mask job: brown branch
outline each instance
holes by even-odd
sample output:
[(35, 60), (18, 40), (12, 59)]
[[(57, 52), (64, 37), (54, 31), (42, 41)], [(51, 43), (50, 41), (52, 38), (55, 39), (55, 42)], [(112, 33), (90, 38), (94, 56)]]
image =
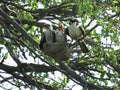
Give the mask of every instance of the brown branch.
[(84, 27), (85, 29), (93, 22), (95, 18), (94, 18), (90, 20), (88, 24)]
[[(75, 82), (80, 82), (76, 84), (78, 84), (84, 87), (84, 88), (88, 88), (88, 89), (92, 87), (94, 89), (100, 90), (104, 90), (104, 88), (100, 86), (97, 86), (92, 83), (86, 81), (75, 72), (72, 70), (74, 69), (72, 69), (68, 66), (63, 63), (62, 60), (56, 59), (56, 60), (59, 64), (61, 68), (67, 71), (67, 72), (70, 76), (71, 77), (75, 80), (77, 81)], [(67, 74), (65, 73), (64, 73), (65, 75)]]
[[(31, 72), (31, 70), (32, 68), (32, 71), (39, 72), (39, 73), (42, 72), (49, 72), (56, 71), (58, 70), (51, 66), (41, 65), (34, 64), (30, 63), (32, 64), (22, 63), (21, 64), (22, 69), (24, 69), (24, 72)], [(19, 72), (20, 74), (21, 70), (20, 68), (17, 67), (19, 66), (11, 66), (3, 64), (0, 63), (0, 69), (5, 70), (6, 69), (10, 71), (11, 72)]]
[(59, 67), (55, 67), (52, 63), (47, 60), (48, 58), (47, 59), (44, 55), (44, 59), (40, 57), (43, 55), (41, 55), (36, 53), (35, 50), (31, 49), (27, 44), (19, 39), (15, 38), (16, 37), (6, 36), (0, 35), (0, 38), (8, 38), (12, 40), (16, 39), (17, 41), (21, 43), (21, 44), (27, 48), (29, 48), (27, 49), (31, 51), (29, 52), (32, 52), (35, 56), (36, 57), (37, 57), (44, 62), (49, 65), (53, 67), (58, 69), (59, 70), (61, 69)]
[(120, 73), (120, 65), (119, 64), (115, 66), (114, 65), (114, 64), (107, 60), (106, 61), (108, 64), (109, 65), (113, 68), (114, 68), (115, 71), (119, 73)]
[(18, 86), (10, 81), (9, 80), (14, 78), (12, 76), (7, 78), (4, 78), (1, 74), (0, 77), (4, 80), (0, 81), (0, 83), (2, 83), (6, 82), (10, 83), (10, 84), (15, 86), (18, 87)]
[(8, 70), (5, 70), (6, 72), (12, 75), (14, 76), (12, 77), (14, 77), (28, 83), (30, 85), (36, 86), (38, 89), (38, 90), (42, 90), (42, 88), (49, 90), (57, 90), (51, 86), (47, 85), (37, 81), (33, 78), (29, 76), (26, 74), (23, 75), (25, 76), (22, 76), (18, 74), (13, 72), (9, 72)]
[(0, 76), (3, 80), (0, 81), (0, 83), (3, 83), (7, 81), (7, 82), (12, 83), (8, 81), (13, 78), (12, 76), (5, 78), (1, 75)]
[(1, 8), (0, 11), (0, 15), (7, 21), (13, 25), (16, 29), (17, 30), (22, 33), (25, 37), (27, 39), (34, 45), (32, 46), (36, 46), (38, 49), (38, 45), (39, 46), (37, 42), (33, 40), (33, 38), (27, 34), (23, 28), (14, 20), (9, 17)]
[[(43, 85), (45, 89), (46, 88), (48, 90), (57, 90), (52, 87), (44, 84), (35, 80), (33, 80), (35, 79), (31, 77), (26, 74), (24, 73), (26, 72), (21, 71), (20, 68), (12, 66), (9, 66), (4, 64), (0, 64), (0, 69), (1, 69), (12, 75), (14, 75), (12, 76), (18, 79), (21, 79), (23, 81), (28, 83), (28, 84), (36, 86), (38, 88), (42, 87)], [(29, 69), (30, 72), (32, 67), (31, 66), (31, 65), (40, 69), (40, 66), (42, 70), (45, 66), (46, 65), (41, 65), (41, 66), (33, 64), (30, 64)], [(23, 75), (23, 76), (20, 75), (15, 72), (17, 72), (24, 74)], [(27, 64), (21, 64), (26, 67)], [(26, 70), (26, 68), (23, 69)], [(50, 67), (49, 69), (51, 69)], [(39, 88), (38, 90), (40, 90)], [(47, 67), (47, 69), (48, 69), (48, 68)], [(27, 70), (28, 70), (28, 69), (27, 68)]]
[[(10, 1), (4, 0), (0, 0), (0, 2), (4, 3), (5, 4), (14, 6), (19, 9), (23, 10), (27, 12), (34, 13), (38, 13), (38, 12), (30, 10), (24, 9), (22, 5), (20, 6), (17, 5), (17, 4), (9, 2)], [(25, 4), (24, 6), (26, 6)]]
[(110, 16), (112, 17), (107, 18), (109, 19), (113, 18), (117, 16), (120, 16), (120, 12), (116, 13), (117, 14)]

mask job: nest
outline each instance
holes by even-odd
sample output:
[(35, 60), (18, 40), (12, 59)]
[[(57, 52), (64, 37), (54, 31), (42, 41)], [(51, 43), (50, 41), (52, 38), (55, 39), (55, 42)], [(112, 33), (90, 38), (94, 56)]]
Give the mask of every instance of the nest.
[(70, 55), (72, 48), (70, 48), (68, 43), (66, 42), (57, 42), (49, 44), (45, 43), (44, 42), (43, 47), (42, 51), (47, 55), (55, 59), (66, 60), (68, 60), (70, 57)]

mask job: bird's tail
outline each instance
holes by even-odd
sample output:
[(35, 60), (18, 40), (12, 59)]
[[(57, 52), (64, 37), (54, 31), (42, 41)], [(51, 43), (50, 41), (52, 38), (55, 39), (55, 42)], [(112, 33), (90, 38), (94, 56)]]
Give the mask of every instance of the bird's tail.
[(83, 53), (88, 53), (89, 51), (89, 50), (86, 45), (85, 41), (83, 40), (84, 41), (80, 41), (79, 45), (80, 43), (80, 47)]

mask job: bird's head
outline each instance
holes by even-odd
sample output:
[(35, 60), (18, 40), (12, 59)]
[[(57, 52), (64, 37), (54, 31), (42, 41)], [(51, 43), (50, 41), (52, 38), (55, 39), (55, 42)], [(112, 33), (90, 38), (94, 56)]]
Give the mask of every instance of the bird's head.
[(62, 31), (64, 30), (64, 25), (62, 24), (59, 25), (59, 30)]
[(52, 25), (48, 24), (44, 24), (43, 26), (45, 29), (49, 29), (52, 30), (52, 28), (53, 30)]
[(75, 18), (71, 18), (69, 24), (72, 25), (73, 24), (77, 26), (79, 23), (79, 21)]

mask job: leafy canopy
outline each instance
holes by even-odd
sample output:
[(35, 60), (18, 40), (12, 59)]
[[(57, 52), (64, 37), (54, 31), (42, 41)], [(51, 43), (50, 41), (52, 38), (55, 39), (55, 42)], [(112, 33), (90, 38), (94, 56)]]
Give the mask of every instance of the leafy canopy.
[[(0, 83), (0, 87), (5, 89), (13, 89), (14, 86), (21, 90), (22, 89), (39, 90), (43, 89), (52, 90), (61, 90), (65, 89), (70, 90), (75, 87), (67, 85), (71, 80), (74, 82), (73, 84), (81, 86), (85, 90), (89, 89), (90, 90), (119, 90), (120, 88), (120, 47), (119, 49), (120, 41), (119, 37), (120, 31), (120, 1), (118, 0), (41, 0), (41, 2), (37, 0), (0, 0)], [(42, 35), (42, 26), (43, 24), (38, 21), (44, 19), (48, 20), (52, 22), (55, 30), (60, 22), (67, 26), (69, 22), (69, 20), (72, 16), (79, 18), (81, 26), (83, 26), (86, 32), (86, 37), (84, 38), (90, 50), (90, 52), (86, 54), (82, 53), (80, 49), (76, 47), (73, 51), (70, 59), (65, 62), (61, 60), (56, 60), (44, 54), (38, 47), (40, 39)], [(7, 82), (8, 83), (13, 86), (10, 88), (5, 86)], [(40, 9), (40, 3), (45, 7)]]

